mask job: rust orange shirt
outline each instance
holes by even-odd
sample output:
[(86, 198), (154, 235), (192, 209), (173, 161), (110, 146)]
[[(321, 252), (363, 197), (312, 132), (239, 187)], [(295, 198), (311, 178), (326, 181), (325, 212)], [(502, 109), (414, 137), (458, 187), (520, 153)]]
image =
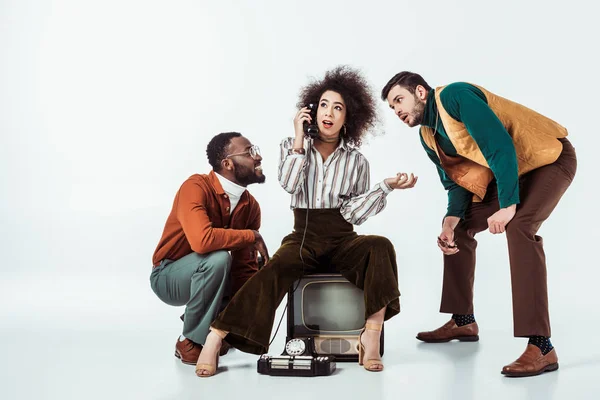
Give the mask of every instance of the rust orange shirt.
[(211, 171), (208, 175), (194, 174), (183, 183), (176, 195), (161, 238), (152, 258), (153, 267), (158, 266), (163, 259), (176, 260), (193, 252), (204, 254), (219, 250), (231, 250), (233, 259), (231, 275), (234, 294), (258, 269), (256, 253), (253, 247), (254, 239), (253, 231), (260, 228), (261, 214), (258, 202), (247, 190), (243, 193), (233, 213), (230, 215), (230, 202), (215, 173)]

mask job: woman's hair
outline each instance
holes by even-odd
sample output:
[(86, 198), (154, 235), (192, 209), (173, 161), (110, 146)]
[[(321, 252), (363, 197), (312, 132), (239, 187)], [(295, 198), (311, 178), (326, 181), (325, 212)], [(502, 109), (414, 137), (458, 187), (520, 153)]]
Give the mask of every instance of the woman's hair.
[[(345, 135), (343, 137), (346, 143), (358, 148), (362, 143), (362, 139), (368, 132), (372, 128), (377, 124), (378, 120), (376, 108), (376, 100), (369, 85), (363, 76), (358, 71), (347, 66), (339, 66), (325, 73), (325, 77), (321, 80), (314, 81), (301, 89), (297, 105), (300, 109), (310, 103), (318, 104), (323, 93), (330, 90), (339, 93), (342, 97), (346, 105)], [(343, 127), (341, 133), (344, 134)]]

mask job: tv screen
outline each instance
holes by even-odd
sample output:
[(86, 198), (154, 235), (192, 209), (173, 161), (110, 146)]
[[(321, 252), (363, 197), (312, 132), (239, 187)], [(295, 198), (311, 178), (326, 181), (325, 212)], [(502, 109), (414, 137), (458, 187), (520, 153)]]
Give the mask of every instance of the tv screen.
[[(311, 274), (305, 276), (291, 286), (288, 295), (288, 323), (287, 340), (295, 338), (306, 338), (310, 337), (314, 339), (315, 353), (323, 355), (334, 355), (338, 361), (356, 361), (358, 357), (358, 334), (365, 324), (364, 292), (353, 285), (340, 274)], [(380, 351), (383, 355), (383, 332), (380, 343)]]
[(301, 303), (301, 310), (296, 310), (301, 318), (301, 323), (305, 328), (315, 332), (323, 333), (328, 332), (353, 332), (361, 329), (365, 325), (364, 312), (364, 295), (362, 291), (347, 281), (339, 279), (318, 279), (302, 284), (300, 297)]

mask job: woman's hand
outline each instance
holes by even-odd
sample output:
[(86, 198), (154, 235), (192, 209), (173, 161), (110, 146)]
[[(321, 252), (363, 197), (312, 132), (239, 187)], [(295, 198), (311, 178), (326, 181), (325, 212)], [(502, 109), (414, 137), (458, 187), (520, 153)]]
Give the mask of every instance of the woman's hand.
[(410, 178), (406, 173), (397, 173), (396, 177), (390, 178), (385, 179), (384, 181), (390, 188), (395, 189), (408, 189), (414, 187), (417, 182), (418, 177), (413, 175), (413, 173), (410, 174)]
[(296, 139), (300, 138), (304, 138), (305, 133), (304, 132), (304, 122), (312, 123), (312, 119), (308, 107), (304, 107), (299, 110), (295, 116), (294, 120), (295, 137)]
[(293, 121), (294, 123), (295, 137), (293, 147), (295, 149), (302, 149), (304, 145), (304, 139), (305, 135), (304, 130), (304, 121), (311, 123), (312, 119), (310, 115), (310, 110), (306, 107), (302, 107), (297, 113)]

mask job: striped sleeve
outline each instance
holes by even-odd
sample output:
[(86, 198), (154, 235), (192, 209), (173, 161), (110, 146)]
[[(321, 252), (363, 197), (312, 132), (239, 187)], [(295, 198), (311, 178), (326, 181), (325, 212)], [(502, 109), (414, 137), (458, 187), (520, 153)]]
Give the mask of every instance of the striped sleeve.
[(373, 188), (369, 190), (370, 182), (370, 173), (369, 164), (365, 157), (360, 155), (357, 175), (357, 179), (354, 185), (353, 193), (350, 198), (343, 201), (340, 212), (347, 221), (355, 225), (360, 225), (370, 217), (375, 215), (382, 211), (386, 205), (386, 197), (392, 190), (383, 182), (376, 184)]
[[(306, 166), (306, 156), (298, 154), (289, 154), (289, 150), (293, 147), (294, 138), (290, 137), (283, 140), (280, 145), (280, 158), (278, 176), (279, 183), (288, 193), (293, 194), (297, 193), (302, 186), (305, 174), (303, 173)], [(305, 150), (306, 148), (306, 140), (305, 142)]]

